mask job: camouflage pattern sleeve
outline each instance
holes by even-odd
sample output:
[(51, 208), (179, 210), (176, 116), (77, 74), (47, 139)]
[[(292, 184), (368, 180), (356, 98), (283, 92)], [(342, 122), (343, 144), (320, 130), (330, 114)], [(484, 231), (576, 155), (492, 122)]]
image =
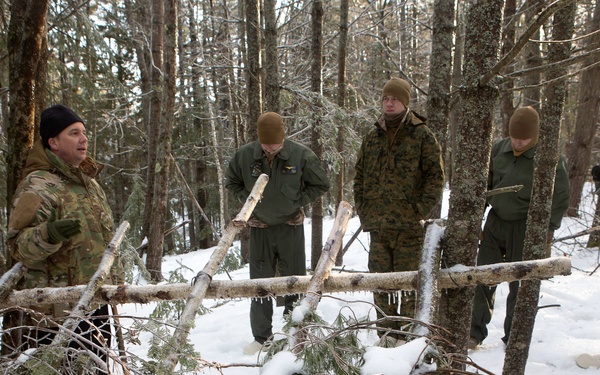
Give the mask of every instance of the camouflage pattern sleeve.
[(443, 192), (445, 177), (440, 145), (431, 130), (427, 127), (423, 127), (424, 131), (422, 150), (422, 164), (423, 186), (421, 198), (417, 203), (418, 211), (424, 216), (428, 214), (435, 205), (441, 198)]
[(29, 267), (53, 254), (60, 249), (61, 244), (52, 244), (48, 242), (48, 234), (46, 228), (46, 221), (53, 216), (58, 216), (52, 204), (54, 200), (50, 191), (44, 191), (45, 185), (44, 180), (38, 178), (34, 175), (26, 178), (18, 190), (13, 202), (13, 207), (9, 221), (8, 238), (10, 252), (13, 258)]

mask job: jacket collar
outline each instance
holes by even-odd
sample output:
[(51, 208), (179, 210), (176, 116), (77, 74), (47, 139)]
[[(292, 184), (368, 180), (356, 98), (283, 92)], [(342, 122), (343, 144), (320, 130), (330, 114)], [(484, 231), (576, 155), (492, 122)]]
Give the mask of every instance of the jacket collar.
[[(285, 139), (282, 150), (278, 153), (277, 157), (283, 160), (288, 160), (290, 157), (290, 145), (292, 141), (288, 140), (290, 139)], [(261, 160), (264, 156), (264, 152), (262, 148), (260, 143), (257, 141), (255, 141), (253, 147), (253, 158), (256, 160)]]

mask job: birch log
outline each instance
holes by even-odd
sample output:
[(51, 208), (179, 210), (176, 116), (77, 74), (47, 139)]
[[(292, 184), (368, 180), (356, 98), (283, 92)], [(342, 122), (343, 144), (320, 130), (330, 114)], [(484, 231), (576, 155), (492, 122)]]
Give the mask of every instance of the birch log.
[[(348, 202), (342, 201), (339, 206), (333, 228), (329, 235), (321, 254), (313, 275), (310, 280), (305, 296), (300, 303), (300, 311), (302, 312), (306, 310), (315, 311), (322, 295), (324, 283), (329, 277), (342, 243), (345, 232), (352, 213), (352, 207)], [(295, 354), (297, 354), (302, 351), (302, 330), (296, 330), (296, 334), (291, 337), (289, 344)], [(300, 321), (294, 325), (301, 325)], [(306, 317), (307, 316), (303, 316), (303, 321)]]
[[(571, 263), (569, 258), (559, 257), (538, 260), (496, 264), (477, 267), (456, 266), (450, 269), (440, 270), (438, 277), (438, 289), (457, 288), (481, 284), (491, 285), (518, 280), (537, 279), (548, 279), (557, 275), (571, 275)], [(309, 285), (311, 276), (292, 276), (276, 278), (243, 280), (213, 280), (208, 288), (204, 297), (210, 299), (259, 298), (304, 293)], [(355, 273), (332, 275), (324, 282), (323, 293), (416, 290), (418, 283), (418, 271), (379, 274)], [(193, 288), (188, 282), (175, 284), (138, 286), (132, 285), (103, 285), (95, 295), (93, 302), (110, 303), (114, 304), (133, 303), (145, 304), (150, 302), (188, 299)], [(45, 303), (72, 303), (78, 301), (86, 286), (74, 286), (61, 288), (37, 288), (11, 292), (5, 300), (0, 302), (0, 308), (19, 306), (30, 306)]]
[(250, 194), (241, 210), (236, 217), (227, 227), (216, 248), (203, 270), (198, 273), (196, 277), (196, 281), (187, 297), (187, 301), (181, 316), (179, 323), (167, 345), (171, 348), (170, 352), (161, 363), (158, 373), (162, 375), (172, 374), (178, 362), (178, 358), (182, 347), (187, 340), (191, 326), (192, 326), (197, 312), (205, 296), (214, 275), (227, 252), (236, 235), (247, 221), (259, 200), (261, 199), (263, 191), (269, 179), (266, 174), (261, 174), (256, 181)]
[[(440, 247), (444, 229), (439, 224), (439, 219), (427, 224), (426, 233), (418, 272), (417, 307), (415, 316), (416, 321), (428, 324), (433, 324), (437, 305), (438, 307), (439, 293), (438, 283)], [(420, 324), (414, 329), (414, 333), (420, 336), (429, 336), (429, 326)]]
[[(52, 345), (59, 346), (65, 346), (72, 337), (76, 328), (81, 320), (85, 318), (85, 312), (90, 309), (94, 296), (103, 284), (105, 279), (109, 274), (118, 250), (120, 244), (126, 231), (129, 227), (129, 223), (125, 221), (120, 225), (105, 251), (98, 267), (96, 271), (82, 293), (77, 304), (63, 325), (61, 325), (60, 330), (53, 340)], [(90, 356), (103, 371), (107, 371), (106, 363), (90, 352)], [(58, 355), (56, 363), (62, 363), (62, 355)]]
[(18, 262), (13, 265), (13, 267), (1, 276), (0, 281), (0, 301), (5, 299), (12, 290), (13, 292), (15, 286), (27, 271), (27, 267), (20, 262)]

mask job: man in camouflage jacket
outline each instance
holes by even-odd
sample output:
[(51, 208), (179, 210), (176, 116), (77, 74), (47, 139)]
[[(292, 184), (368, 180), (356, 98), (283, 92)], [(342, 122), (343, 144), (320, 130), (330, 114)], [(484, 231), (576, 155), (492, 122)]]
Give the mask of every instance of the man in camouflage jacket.
[[(244, 202), (248, 197), (258, 177), (263, 173), (269, 175), (269, 181), (264, 190), (260, 201), (256, 206), (248, 223), (250, 227), (250, 239), (249, 262), (251, 279), (274, 277), (277, 269), (281, 276), (306, 275), (306, 267), (303, 206), (313, 202), (327, 191), (330, 185), (325, 172), (318, 157), (307, 147), (284, 137), (284, 124), (280, 115), (273, 112), (265, 112), (257, 121), (258, 140), (243, 146), (235, 153), (228, 166), (226, 187), (239, 202)], [(269, 298), (251, 300), (250, 320), (254, 341), (244, 348), (244, 354), (255, 354), (273, 336), (272, 327), (273, 304)], [(298, 295), (285, 296), (285, 305), (284, 314), (291, 312)]]
[[(113, 235), (113, 223), (112, 214), (104, 192), (94, 178), (103, 167), (87, 156), (87, 138), (83, 121), (70, 109), (61, 105), (56, 105), (42, 111), (40, 129), (41, 140), (36, 142), (27, 159), (23, 178), (16, 190), (9, 221), (8, 236), (8, 247), (13, 262), (21, 261), (29, 269), (18, 288), (61, 287), (87, 284), (95, 272)], [(104, 304), (92, 312), (90, 322), (102, 330), (107, 342), (102, 344), (94, 337), (93, 341), (101, 346), (110, 345), (110, 328), (108, 324), (108, 307)], [(67, 304), (39, 304), (31, 308), (53, 318), (65, 317), (74, 306)], [(50, 343), (55, 335), (44, 330), (31, 329), (27, 334), (30, 346)], [(112, 283), (122, 282), (122, 269), (118, 258), (111, 273)], [(44, 325), (37, 316), (31, 317), (34, 325)], [(84, 321), (79, 328), (83, 332), (89, 329), (89, 324)]]
[[(383, 114), (363, 140), (355, 168), (354, 189), (355, 205), (364, 231), (370, 232), (369, 270), (374, 273), (408, 271), (417, 271), (424, 237), (424, 229), (420, 221), (426, 218), (431, 210), (441, 198), (444, 182), (444, 173), (440, 147), (434, 135), (426, 125), (424, 118), (408, 108), (410, 97), (410, 85), (403, 79), (393, 78), (384, 85), (382, 96)], [(388, 346), (407, 338), (399, 332), (402, 325), (398, 322), (383, 321), (378, 330), (378, 335), (383, 338), (379, 344)], [(414, 317), (416, 304), (415, 294), (403, 292), (400, 300), (400, 316)], [(388, 316), (397, 315), (397, 308), (386, 293), (374, 293), (375, 304)], [(378, 318), (384, 317), (378, 310)]]

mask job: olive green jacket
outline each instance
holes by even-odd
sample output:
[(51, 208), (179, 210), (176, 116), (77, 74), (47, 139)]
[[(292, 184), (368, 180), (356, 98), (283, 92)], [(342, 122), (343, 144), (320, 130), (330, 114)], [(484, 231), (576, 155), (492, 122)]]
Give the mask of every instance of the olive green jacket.
[[(492, 148), (488, 180), (488, 190), (517, 185), (523, 185), (522, 189), (515, 193), (504, 193), (491, 196), (487, 201), (500, 219), (507, 221), (522, 220), (527, 218), (532, 192), (535, 153), (537, 149), (537, 145), (518, 156), (514, 156), (510, 138), (508, 137), (495, 143)], [(564, 159), (561, 157), (557, 165), (552, 203), (550, 223), (550, 229), (554, 230), (560, 227), (562, 218), (569, 205), (569, 196), (570, 192), (569, 181)]]
[(390, 146), (383, 121), (375, 122), (375, 128), (364, 137), (355, 168), (356, 174), (354, 178), (354, 200), (364, 231), (397, 229), (401, 226), (409, 223), (413, 224), (426, 217), (437, 202), (441, 199), (444, 183), (444, 173), (440, 147), (432, 131), (426, 126), (424, 118), (409, 109), (406, 121), (402, 124)]
[(236, 151), (229, 164), (228, 168), (226, 186), (236, 199), (243, 202), (247, 199), (258, 177), (263, 173), (269, 175), (269, 180), (264, 190), (262, 198), (256, 206), (252, 215), (268, 225), (275, 225), (284, 223), (294, 218), (302, 207), (314, 201), (326, 192), (330, 186), (326, 173), (316, 155), (308, 148), (296, 142), (286, 139), (281, 150), (273, 160), (272, 169), (269, 165), (259, 142), (255, 141), (241, 147)]
[[(101, 168), (89, 157), (77, 168), (63, 161), (50, 151), (43, 148), (41, 142), (37, 142), (29, 153), (24, 171), (25, 177), (16, 189), (9, 221), (7, 243), (13, 262), (19, 261), (28, 267), (28, 271), (18, 288), (51, 287), (60, 287), (87, 284), (94, 274), (113, 235), (113, 223), (112, 214), (104, 192), (94, 178)], [(54, 244), (49, 242), (46, 223), (51, 220), (68, 219), (80, 219), (81, 231), (68, 240)], [(122, 270), (116, 268), (121, 264), (118, 258), (112, 273), (112, 281), (116, 282), (122, 279)], [(55, 316), (61, 316), (63, 311), (58, 311), (56, 306), (46, 306), (39, 309)]]

